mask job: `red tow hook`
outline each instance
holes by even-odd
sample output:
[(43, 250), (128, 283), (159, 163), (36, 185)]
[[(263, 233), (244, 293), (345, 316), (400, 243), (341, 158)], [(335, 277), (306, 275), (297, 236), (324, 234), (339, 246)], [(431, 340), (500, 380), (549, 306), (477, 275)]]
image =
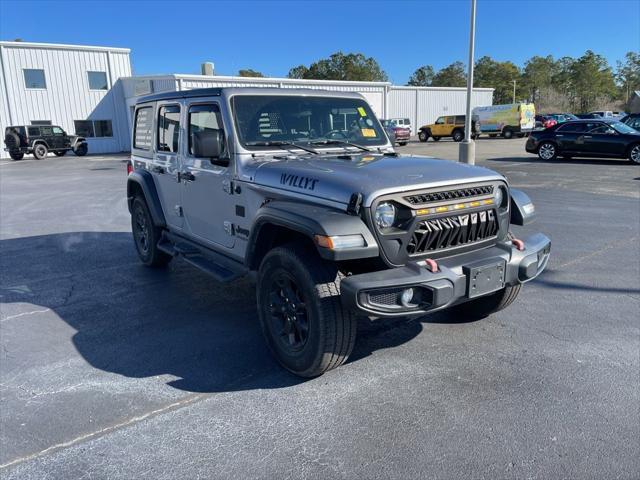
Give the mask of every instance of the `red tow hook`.
[(438, 265), (436, 261), (432, 259), (426, 259), (425, 262), (425, 268), (433, 273), (437, 272), (439, 269)]
[(511, 240), (511, 242), (519, 251), (523, 251), (525, 248), (524, 242), (521, 240), (515, 238)]

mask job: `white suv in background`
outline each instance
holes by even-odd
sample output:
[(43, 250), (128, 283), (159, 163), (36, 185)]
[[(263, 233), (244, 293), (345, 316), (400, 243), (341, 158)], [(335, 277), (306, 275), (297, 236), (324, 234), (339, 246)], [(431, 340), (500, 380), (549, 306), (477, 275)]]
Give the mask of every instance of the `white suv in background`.
[(413, 135), (413, 130), (411, 124), (410, 119), (406, 118), (391, 118), (389, 120), (399, 127), (408, 128), (410, 132), (410, 135)]

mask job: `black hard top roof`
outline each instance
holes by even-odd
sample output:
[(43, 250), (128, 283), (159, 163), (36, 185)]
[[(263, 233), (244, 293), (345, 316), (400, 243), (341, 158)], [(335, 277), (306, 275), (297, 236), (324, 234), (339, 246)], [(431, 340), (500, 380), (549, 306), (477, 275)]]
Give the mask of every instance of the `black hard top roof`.
[(196, 89), (180, 91), (172, 91), (149, 95), (140, 98), (136, 103), (143, 103), (155, 101), (175, 99), (211, 96), (220, 96), (223, 88), (202, 88), (200, 89)]

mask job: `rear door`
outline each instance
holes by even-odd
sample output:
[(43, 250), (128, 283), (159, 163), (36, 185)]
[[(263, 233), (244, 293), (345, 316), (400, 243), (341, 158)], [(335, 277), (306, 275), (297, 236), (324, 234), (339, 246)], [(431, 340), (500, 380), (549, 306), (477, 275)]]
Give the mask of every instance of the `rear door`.
[(555, 138), (558, 144), (560, 151), (565, 152), (580, 152), (583, 147), (584, 149), (584, 141), (577, 142), (585, 130), (586, 124), (581, 122), (568, 122), (558, 127), (555, 132)]

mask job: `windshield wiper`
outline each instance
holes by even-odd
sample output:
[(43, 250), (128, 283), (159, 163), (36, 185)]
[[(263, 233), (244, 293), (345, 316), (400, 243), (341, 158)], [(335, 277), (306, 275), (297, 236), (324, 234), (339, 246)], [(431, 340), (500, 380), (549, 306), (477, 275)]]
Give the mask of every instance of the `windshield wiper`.
[(308, 152), (317, 155), (318, 151), (314, 149), (300, 144), (296, 142), (284, 141), (255, 141), (251, 142), (246, 142), (246, 146), (265, 146), (269, 147), (271, 146), (278, 147), (282, 147), (291, 146)]
[(356, 144), (348, 141), (332, 139), (327, 139), (325, 140), (320, 140), (308, 142), (313, 145), (342, 145), (354, 147), (367, 152), (373, 151), (361, 145)]

